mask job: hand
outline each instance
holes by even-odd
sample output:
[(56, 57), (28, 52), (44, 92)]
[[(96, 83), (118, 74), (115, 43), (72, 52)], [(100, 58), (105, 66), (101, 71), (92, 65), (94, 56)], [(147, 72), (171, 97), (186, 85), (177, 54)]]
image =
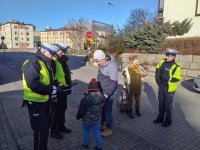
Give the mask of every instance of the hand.
[(162, 74), (162, 79), (166, 81), (169, 81), (170, 77), (167, 73), (167, 76), (166, 74)]
[(57, 86), (60, 82), (56, 79), (55, 79), (53, 83), (53, 85)]
[(60, 83), (57, 85), (57, 88), (60, 90), (64, 90), (66, 87), (64, 84)]
[(105, 102), (108, 98), (108, 95), (107, 94), (103, 94), (103, 98)]

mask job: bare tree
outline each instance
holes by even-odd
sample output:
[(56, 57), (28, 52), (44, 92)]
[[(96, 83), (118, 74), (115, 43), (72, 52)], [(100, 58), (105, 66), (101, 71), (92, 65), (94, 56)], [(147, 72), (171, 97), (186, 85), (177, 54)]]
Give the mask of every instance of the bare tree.
[(140, 28), (144, 27), (145, 24), (148, 24), (156, 21), (156, 15), (152, 13), (149, 12), (148, 9), (137, 8), (133, 10), (130, 13), (130, 17), (128, 19), (127, 23), (125, 27), (125, 31), (128, 33), (131, 30)]
[(68, 28), (69, 28), (73, 29), (68, 32), (69, 37), (73, 43), (73, 45), (72, 49), (78, 53), (79, 55), (79, 51), (83, 49), (84, 45), (85, 37), (85, 33), (88, 29), (88, 23), (87, 25), (88, 21), (89, 20), (87, 20), (83, 18), (82, 18), (78, 20), (76, 20), (72, 19), (66, 23), (65, 27)]

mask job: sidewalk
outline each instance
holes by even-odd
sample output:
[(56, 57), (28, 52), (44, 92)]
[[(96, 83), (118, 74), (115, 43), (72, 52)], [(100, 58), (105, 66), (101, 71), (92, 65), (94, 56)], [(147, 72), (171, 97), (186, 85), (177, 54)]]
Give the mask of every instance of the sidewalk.
[[(199, 111), (200, 103), (197, 101), (192, 101), (185, 96), (199, 96), (198, 94), (188, 93), (184, 93), (184, 89), (178, 90), (175, 97), (174, 108), (173, 112), (174, 117), (174, 121), (172, 126), (168, 128), (164, 128), (159, 124), (153, 124), (152, 122), (155, 118), (158, 112), (157, 99), (157, 87), (153, 81), (153, 77), (146, 77), (145, 88), (142, 94), (141, 112), (143, 116), (139, 117), (135, 116), (135, 119), (129, 119), (126, 114), (120, 113), (116, 105), (116, 100), (113, 105), (114, 114), (114, 120), (113, 137), (103, 138), (104, 145), (103, 150), (157, 150), (161, 149), (166, 150), (176, 150), (183, 149), (200, 150), (200, 134), (199, 127), (195, 128), (196, 124), (192, 124), (191, 122), (200, 118)], [(0, 80), (9, 76), (15, 76), (15, 79), (7, 83), (0, 84), (0, 98), (4, 108), (7, 119), (8, 120), (13, 133), (13, 137), (16, 141), (17, 145), (20, 150), (29, 150), (33, 149), (33, 133), (30, 127), (29, 119), (27, 109), (21, 109), (22, 95), (23, 92), (21, 82), (21, 75), (19, 70), (10, 67), (15, 64), (10, 63), (2, 65), (1, 56), (0, 57), (0, 69), (5, 71), (0, 73)], [(75, 118), (80, 100), (87, 87), (87, 84), (92, 77), (96, 77), (97, 69), (96, 67), (78, 67), (72, 70), (73, 74), (72, 78), (79, 84), (74, 87), (74, 91), (68, 100), (68, 107), (66, 115), (66, 126), (72, 129), (72, 133), (65, 134), (63, 140), (56, 140), (50, 137), (48, 145), (48, 150), (79, 150), (82, 143), (82, 136), (81, 121), (77, 121)], [(1, 121), (0, 122), (0, 144), (5, 146), (0, 148), (0, 150), (7, 149), (10, 143), (4, 142), (6, 138), (5, 134), (1, 134), (6, 132), (2, 125), (2, 112), (0, 112)], [(120, 90), (122, 81), (121, 73), (119, 73), (119, 86), (118, 90)], [(91, 139), (90, 150), (94, 149), (95, 141)], [(185, 112), (186, 108), (182, 109), (182, 104), (189, 109)], [(192, 112), (195, 111), (192, 115), (193, 117), (189, 116), (188, 112)], [(1, 106), (0, 111), (2, 111)]]

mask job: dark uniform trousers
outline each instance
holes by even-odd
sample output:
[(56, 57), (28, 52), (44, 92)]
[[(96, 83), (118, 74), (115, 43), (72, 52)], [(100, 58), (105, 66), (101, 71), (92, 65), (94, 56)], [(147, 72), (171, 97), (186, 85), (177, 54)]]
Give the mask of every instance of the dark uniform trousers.
[(168, 92), (167, 89), (163, 89), (159, 88), (158, 96), (159, 108), (159, 114), (157, 120), (162, 121), (166, 121), (164, 122), (171, 123), (172, 121), (172, 105), (173, 99), (175, 92), (176, 91), (172, 92)]
[(67, 108), (67, 95), (65, 93), (61, 94), (63, 93), (57, 95), (57, 103), (51, 103), (51, 111), (54, 113), (51, 115), (54, 115), (50, 118), (52, 118), (52, 125), (51, 129), (52, 131), (56, 131), (59, 127), (63, 127), (65, 122), (65, 112)]
[(49, 131), (49, 103), (47, 102), (27, 102), (28, 112), (29, 112), (31, 128), (33, 129), (34, 133), (34, 150), (47, 150), (47, 146)]

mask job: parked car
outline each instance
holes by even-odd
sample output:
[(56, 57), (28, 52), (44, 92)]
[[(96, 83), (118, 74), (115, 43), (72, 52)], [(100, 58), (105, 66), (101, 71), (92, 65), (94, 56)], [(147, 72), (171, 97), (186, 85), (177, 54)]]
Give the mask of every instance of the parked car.
[(198, 75), (195, 79), (194, 77), (194, 82), (193, 89), (198, 92), (200, 92), (200, 75)]

